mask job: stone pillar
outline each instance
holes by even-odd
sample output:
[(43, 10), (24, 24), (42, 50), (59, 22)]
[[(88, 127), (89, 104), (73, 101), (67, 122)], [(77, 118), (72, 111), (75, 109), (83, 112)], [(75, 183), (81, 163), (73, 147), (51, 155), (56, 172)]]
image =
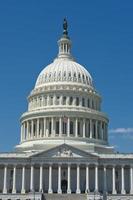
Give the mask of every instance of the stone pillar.
[(60, 116), (59, 123), (59, 135), (61, 138), (62, 134), (62, 129), (63, 125), (62, 122), (63, 124), (62, 119)]
[(45, 138), (46, 134), (46, 118), (44, 118), (43, 123), (43, 135)]
[(52, 165), (50, 163), (49, 168), (49, 186), (48, 193), (53, 193), (52, 188)]
[(55, 119), (52, 117), (51, 121), (51, 125), (52, 135), (54, 138), (55, 134)]
[(34, 167), (35, 166), (31, 165), (31, 170), (30, 183), (30, 191), (33, 192), (34, 192)]
[(89, 193), (89, 165), (87, 163), (86, 168), (86, 193)]
[(7, 165), (5, 165), (4, 168), (4, 178), (3, 189), (3, 193), (6, 194), (7, 192)]
[(39, 117), (37, 120), (37, 138), (39, 138), (39, 131), (40, 133), (39, 127), (40, 129), (39, 124)]
[(58, 167), (58, 193), (61, 194), (62, 193), (61, 188), (61, 164), (59, 164)]
[(108, 193), (107, 192), (107, 170), (105, 165), (103, 170), (104, 172), (104, 194)]
[(116, 188), (115, 175), (115, 166), (113, 166), (112, 171), (112, 194), (116, 194), (117, 192), (116, 193)]
[(67, 125), (67, 137), (70, 137), (70, 118), (68, 116)]
[(15, 194), (16, 192), (16, 165), (14, 165), (13, 170), (13, 184), (12, 193)]
[(33, 140), (34, 136), (34, 120), (31, 120), (31, 137)]
[(130, 166), (130, 194), (133, 194), (133, 166)]
[(24, 140), (26, 140), (26, 125), (24, 121), (23, 126), (24, 127), (23, 132)]
[(71, 167), (69, 163), (68, 166), (68, 180), (67, 193), (70, 194), (71, 192), (71, 168), (69, 167)]
[(98, 192), (98, 165), (95, 165), (95, 192)]
[(76, 192), (77, 194), (81, 193), (80, 188), (80, 167), (81, 166), (77, 165), (77, 187)]
[(87, 137), (86, 136), (85, 134), (86, 128), (86, 122), (84, 118), (83, 120), (83, 138)]
[(75, 137), (78, 137), (78, 119), (76, 117), (75, 124)]
[(42, 192), (43, 192), (43, 165), (41, 163), (40, 168), (40, 182), (39, 191)]
[(92, 119), (90, 119), (90, 138), (92, 138), (92, 133), (93, 135), (92, 130)]
[(25, 166), (23, 166), (22, 169), (22, 184), (21, 193), (23, 193), (24, 195), (25, 191)]
[(125, 186), (124, 173), (124, 166), (122, 164), (121, 169), (121, 194), (125, 194), (126, 193), (125, 190)]
[(21, 124), (21, 143), (23, 140), (23, 124)]

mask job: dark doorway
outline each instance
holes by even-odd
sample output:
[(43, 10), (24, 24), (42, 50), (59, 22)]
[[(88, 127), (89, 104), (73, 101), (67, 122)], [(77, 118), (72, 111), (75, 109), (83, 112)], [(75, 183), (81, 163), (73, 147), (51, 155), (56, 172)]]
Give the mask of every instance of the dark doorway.
[(62, 179), (61, 184), (62, 193), (67, 193), (67, 180), (63, 180)]

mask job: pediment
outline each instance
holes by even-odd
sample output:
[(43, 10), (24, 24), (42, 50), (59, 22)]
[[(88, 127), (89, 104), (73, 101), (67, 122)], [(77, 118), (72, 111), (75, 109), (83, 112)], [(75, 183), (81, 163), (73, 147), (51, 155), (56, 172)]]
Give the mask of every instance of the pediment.
[(41, 159), (42, 158), (81, 158), (98, 159), (98, 156), (95, 155), (82, 150), (72, 146), (66, 144), (62, 144), (62, 145), (57, 146), (48, 150), (37, 153), (36, 153), (30, 157), (36, 157)]

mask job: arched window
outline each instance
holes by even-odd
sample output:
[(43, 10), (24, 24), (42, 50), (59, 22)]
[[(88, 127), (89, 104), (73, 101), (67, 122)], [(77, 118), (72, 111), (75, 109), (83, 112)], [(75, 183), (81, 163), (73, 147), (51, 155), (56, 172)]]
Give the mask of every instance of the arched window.
[(73, 103), (73, 97), (70, 97), (70, 105), (74, 104)]
[(60, 101), (59, 103), (60, 100), (60, 97), (58, 96), (57, 95), (56, 104), (57, 105), (59, 105)]
[(50, 105), (53, 105), (53, 96), (51, 96), (50, 99)]

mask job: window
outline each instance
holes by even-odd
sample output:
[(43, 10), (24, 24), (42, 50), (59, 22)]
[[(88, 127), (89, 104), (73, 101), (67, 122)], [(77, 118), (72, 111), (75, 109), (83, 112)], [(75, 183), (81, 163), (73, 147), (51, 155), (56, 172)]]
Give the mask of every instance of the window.
[(66, 136), (67, 132), (67, 122), (65, 121), (63, 121), (63, 134), (65, 134)]
[(90, 106), (90, 100), (88, 98), (87, 105), (89, 109)]
[(70, 135), (74, 134), (73, 133), (73, 123), (74, 122), (70, 121)]
[(51, 95), (50, 100), (50, 105), (53, 105), (53, 97)]
[(78, 122), (78, 136), (80, 136), (80, 122)]
[(76, 106), (79, 106), (79, 98), (77, 96), (76, 101)]
[(56, 121), (56, 134), (59, 134), (59, 121)]
[(59, 105), (60, 101), (59, 103), (60, 97), (58, 95), (57, 98), (56, 104)]
[(51, 120), (49, 123), (49, 134), (50, 136), (52, 131), (51, 128)]
[(82, 105), (84, 108), (85, 104), (85, 100), (86, 99), (82, 98)]
[(66, 97), (63, 97), (63, 105), (66, 105)]
[(74, 104), (73, 103), (73, 97), (70, 97), (70, 105)]

